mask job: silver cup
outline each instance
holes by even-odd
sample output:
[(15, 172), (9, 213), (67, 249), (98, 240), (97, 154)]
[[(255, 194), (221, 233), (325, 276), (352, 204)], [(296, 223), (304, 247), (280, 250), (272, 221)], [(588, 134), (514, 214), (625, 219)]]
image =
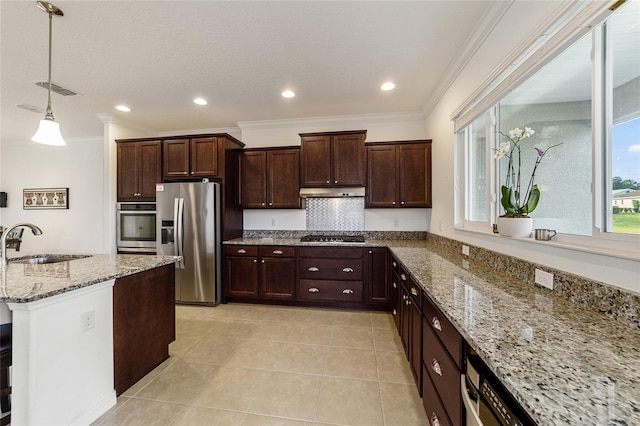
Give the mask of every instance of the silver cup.
[(536, 240), (547, 241), (551, 240), (552, 238), (556, 236), (557, 232), (555, 230), (547, 229), (535, 229), (535, 238)]

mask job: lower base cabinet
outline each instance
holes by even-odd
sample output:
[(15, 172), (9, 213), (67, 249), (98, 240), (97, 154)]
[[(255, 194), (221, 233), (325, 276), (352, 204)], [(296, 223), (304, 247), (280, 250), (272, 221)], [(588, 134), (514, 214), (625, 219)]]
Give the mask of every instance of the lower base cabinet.
[(423, 406), (427, 415), (427, 417), (431, 426), (451, 426), (453, 425), (447, 416), (446, 411), (430, 378), (425, 365), (423, 364), (422, 368), (423, 372), (422, 397), (423, 401)]
[(117, 396), (121, 394), (169, 357), (168, 345), (175, 340), (175, 266), (172, 264), (116, 279), (113, 289), (114, 374), (114, 384)]

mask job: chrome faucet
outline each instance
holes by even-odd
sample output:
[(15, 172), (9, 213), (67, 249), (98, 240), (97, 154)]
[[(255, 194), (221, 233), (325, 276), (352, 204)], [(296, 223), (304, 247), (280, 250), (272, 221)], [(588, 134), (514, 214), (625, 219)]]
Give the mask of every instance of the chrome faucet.
[(34, 235), (40, 235), (43, 233), (41, 229), (33, 224), (27, 223), (19, 223), (7, 228), (3, 233), (0, 239), (0, 248), (1, 252), (0, 261), (0, 266), (6, 265), (7, 261), (6, 251), (7, 241), (8, 235), (15, 229), (19, 227), (29, 227)]

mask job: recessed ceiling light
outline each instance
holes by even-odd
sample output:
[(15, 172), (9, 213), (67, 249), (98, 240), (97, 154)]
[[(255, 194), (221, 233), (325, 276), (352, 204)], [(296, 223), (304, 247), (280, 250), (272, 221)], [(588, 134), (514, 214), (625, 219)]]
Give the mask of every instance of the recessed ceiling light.
[(395, 84), (391, 82), (387, 82), (381, 85), (380, 89), (384, 91), (389, 91), (395, 88)]
[(296, 93), (290, 90), (286, 90), (282, 92), (281, 95), (286, 98), (291, 98), (295, 97)]
[(118, 110), (124, 112), (130, 112), (131, 110), (128, 106), (124, 105), (119, 105), (115, 107)]
[(199, 105), (207, 105), (207, 101), (205, 99), (201, 98), (196, 98), (192, 101), (196, 104)]

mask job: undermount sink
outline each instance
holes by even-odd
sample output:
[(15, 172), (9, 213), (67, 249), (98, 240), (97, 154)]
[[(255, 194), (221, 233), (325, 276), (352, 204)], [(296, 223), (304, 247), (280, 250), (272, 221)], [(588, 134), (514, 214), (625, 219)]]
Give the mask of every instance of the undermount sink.
[(49, 256), (33, 257), (10, 261), (10, 263), (25, 264), (47, 264), (56, 263), (80, 259), (89, 257), (85, 255), (78, 255), (76, 256)]

